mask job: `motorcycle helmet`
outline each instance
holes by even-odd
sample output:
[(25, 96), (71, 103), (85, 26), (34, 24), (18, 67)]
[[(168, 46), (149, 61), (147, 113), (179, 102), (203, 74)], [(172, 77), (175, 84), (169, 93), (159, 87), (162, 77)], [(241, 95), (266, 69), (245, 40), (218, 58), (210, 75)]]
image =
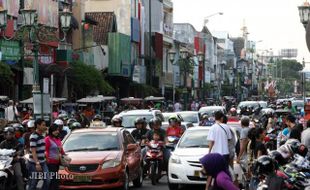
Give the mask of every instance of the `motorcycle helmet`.
[(150, 127), (151, 127), (155, 124), (162, 126), (161, 125), (161, 120), (159, 118), (155, 117), (156, 118), (152, 118), (149, 123)]
[(180, 122), (180, 118), (176, 115), (171, 115), (168, 120), (169, 123), (174, 122)]
[(17, 123), (13, 124), (12, 127), (13, 127), (15, 132), (18, 131), (22, 133), (24, 132), (24, 128), (21, 124)]
[(63, 120), (59, 119), (57, 119), (54, 121), (54, 125), (55, 124), (59, 126), (63, 126), (64, 124)]
[(270, 157), (265, 155), (260, 157), (259, 157), (255, 163), (254, 164), (253, 170), (253, 174), (257, 176), (263, 175), (266, 176), (270, 174), (275, 171), (275, 165), (274, 160)]
[(14, 130), (13, 126), (7, 126), (9, 127), (5, 127), (3, 132), (6, 134), (7, 133), (9, 133), (14, 134), (15, 130)]
[(134, 125), (140, 124), (144, 124), (145, 123), (145, 119), (144, 119), (140, 117), (136, 118), (136, 119), (134, 123)]
[(35, 126), (35, 120), (29, 120), (27, 124), (27, 127), (30, 128), (34, 128)]
[(201, 116), (201, 120), (208, 120), (209, 118), (208, 114), (206, 113)]
[(67, 114), (65, 113), (63, 113), (59, 115), (58, 118), (59, 119), (63, 120), (64, 121), (68, 120), (69, 118)]
[(77, 122), (77, 120), (72, 118), (70, 119), (69, 119), (67, 123), (70, 128), (71, 126), (74, 122)]
[(101, 115), (98, 114), (94, 116), (93, 121), (102, 121), (102, 119)]
[(269, 155), (275, 162), (276, 160), (276, 162), (278, 166), (282, 166), (288, 163), (287, 162), (286, 160), (285, 160), (280, 152), (276, 150), (274, 150), (270, 152)]
[(80, 129), (82, 128), (82, 126), (79, 122), (75, 122), (71, 124), (71, 130)]
[(301, 144), (297, 139), (290, 139), (284, 144), (288, 145), (288, 149), (289, 148), (291, 153), (294, 154), (298, 153), (299, 149), (299, 148)]
[(122, 118), (118, 115), (117, 115), (113, 116), (113, 118), (111, 120), (111, 122), (112, 124), (116, 122), (122, 123)]

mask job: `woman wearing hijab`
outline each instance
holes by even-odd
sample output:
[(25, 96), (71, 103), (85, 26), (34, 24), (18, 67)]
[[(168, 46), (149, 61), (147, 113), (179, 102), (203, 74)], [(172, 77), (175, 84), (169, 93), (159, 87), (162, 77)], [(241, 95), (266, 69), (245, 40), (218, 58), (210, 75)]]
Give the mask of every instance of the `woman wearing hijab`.
[[(223, 156), (217, 153), (210, 153), (201, 158), (200, 161), (203, 167), (203, 171), (202, 173), (207, 176), (211, 176), (214, 180), (214, 184), (213, 185), (212, 190), (238, 190), (238, 189), (233, 183), (232, 179), (228, 170), (228, 166)], [(208, 186), (205, 188), (208, 189)]]
[(46, 151), (46, 155), (47, 163), (51, 178), (51, 181), (49, 189), (52, 190), (58, 190), (59, 188), (59, 179), (57, 175), (59, 170), (61, 156), (65, 154), (62, 145), (59, 135), (60, 134), (59, 127), (58, 125), (54, 124), (50, 127), (49, 128), (48, 135), (45, 139)]

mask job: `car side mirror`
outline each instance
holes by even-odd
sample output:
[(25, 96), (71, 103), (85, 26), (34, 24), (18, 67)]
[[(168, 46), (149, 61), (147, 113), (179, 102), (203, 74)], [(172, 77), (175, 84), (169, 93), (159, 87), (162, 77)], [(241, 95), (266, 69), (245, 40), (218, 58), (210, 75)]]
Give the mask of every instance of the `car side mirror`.
[(137, 146), (136, 144), (128, 144), (127, 147), (127, 151), (130, 151), (128, 152), (136, 150)]

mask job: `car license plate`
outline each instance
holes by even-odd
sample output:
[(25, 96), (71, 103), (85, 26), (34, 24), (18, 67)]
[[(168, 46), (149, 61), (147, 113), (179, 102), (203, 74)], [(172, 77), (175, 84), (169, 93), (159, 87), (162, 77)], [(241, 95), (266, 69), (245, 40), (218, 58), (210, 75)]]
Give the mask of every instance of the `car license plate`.
[(74, 180), (72, 181), (77, 182), (91, 182), (92, 180), (91, 181), (91, 176), (74, 176)]

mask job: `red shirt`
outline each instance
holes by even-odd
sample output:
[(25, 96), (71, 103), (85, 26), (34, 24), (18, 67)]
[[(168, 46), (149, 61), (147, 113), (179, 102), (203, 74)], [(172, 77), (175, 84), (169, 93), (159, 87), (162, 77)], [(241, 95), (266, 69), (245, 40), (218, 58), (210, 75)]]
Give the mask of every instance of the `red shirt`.
[(175, 136), (180, 138), (181, 137), (183, 133), (183, 129), (180, 127), (168, 127), (167, 132), (166, 131), (167, 136)]

